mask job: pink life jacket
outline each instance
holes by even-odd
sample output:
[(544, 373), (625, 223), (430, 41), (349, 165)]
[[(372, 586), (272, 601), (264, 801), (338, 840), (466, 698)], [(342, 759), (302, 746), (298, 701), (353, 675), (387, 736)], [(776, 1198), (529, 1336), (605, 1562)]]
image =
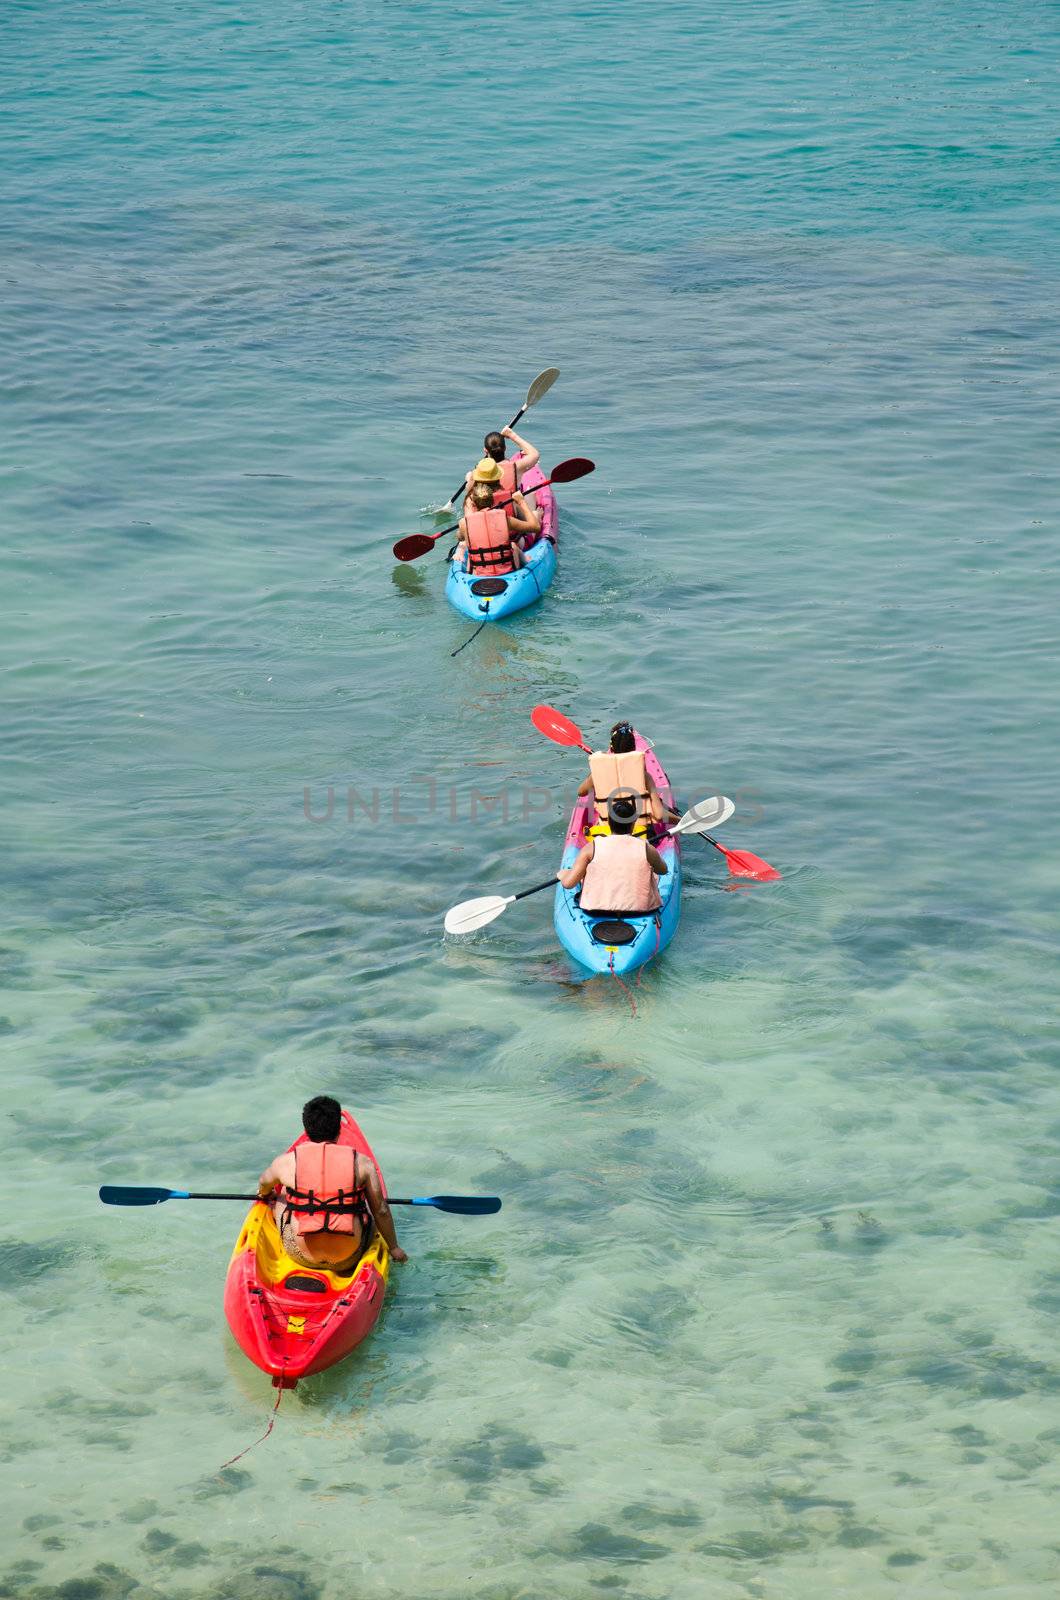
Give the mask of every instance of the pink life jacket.
[(359, 1218), (363, 1228), (366, 1201), (363, 1188), (356, 1186), (356, 1152), (351, 1146), (332, 1143), (305, 1142), (295, 1147), (295, 1185), (282, 1191), (287, 1210), (296, 1220), (296, 1231), (302, 1236), (323, 1231), (341, 1234), (352, 1234), (354, 1219)]
[(644, 838), (612, 834), (593, 838), (594, 854), (584, 876), (580, 904), (588, 912), (619, 912), (643, 914), (659, 909), (661, 903), (656, 876), (647, 859), (647, 846)]
[(501, 575), (515, 570), (511, 555), (511, 538), (506, 511), (495, 508), (480, 512), (469, 508), (463, 512), (467, 536), (469, 570), (481, 575)]

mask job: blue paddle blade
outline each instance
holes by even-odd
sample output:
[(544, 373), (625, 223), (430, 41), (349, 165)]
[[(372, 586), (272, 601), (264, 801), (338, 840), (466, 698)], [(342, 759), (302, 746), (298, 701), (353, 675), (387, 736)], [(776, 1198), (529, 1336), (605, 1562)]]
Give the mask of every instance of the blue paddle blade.
[(491, 1214), (500, 1210), (502, 1202), (498, 1197), (443, 1196), (439, 1196), (413, 1199), (411, 1203), (415, 1205), (429, 1205), (444, 1211), (465, 1214)]
[(157, 1187), (129, 1186), (102, 1186), (99, 1191), (99, 1198), (104, 1204), (120, 1206), (144, 1206), (160, 1204), (172, 1198), (189, 1198), (188, 1192)]

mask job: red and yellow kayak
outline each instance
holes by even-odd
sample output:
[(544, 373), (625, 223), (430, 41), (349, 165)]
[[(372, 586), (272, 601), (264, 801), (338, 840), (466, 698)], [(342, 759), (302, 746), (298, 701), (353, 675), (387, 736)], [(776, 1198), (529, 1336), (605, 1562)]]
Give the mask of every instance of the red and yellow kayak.
[[(300, 1378), (325, 1370), (344, 1358), (372, 1331), (382, 1309), (390, 1265), (389, 1251), (378, 1231), (350, 1277), (341, 1277), (326, 1269), (301, 1267), (285, 1252), (270, 1204), (259, 1202), (251, 1207), (229, 1262), (224, 1295), (224, 1312), (234, 1337), (246, 1356), (261, 1370), (271, 1376), (274, 1387), (293, 1388)], [(343, 1110), (339, 1142), (354, 1148), (380, 1168), (362, 1131), (349, 1113)], [(303, 1134), (289, 1149), (305, 1141)]]

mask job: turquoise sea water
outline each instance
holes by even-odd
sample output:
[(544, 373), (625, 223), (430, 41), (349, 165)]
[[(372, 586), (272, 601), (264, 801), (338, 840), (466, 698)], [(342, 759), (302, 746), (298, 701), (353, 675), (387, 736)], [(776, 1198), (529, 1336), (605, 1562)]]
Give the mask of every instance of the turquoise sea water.
[[(719, 1600), (1056, 1593), (1059, 1416), (1056, 960), (1056, 432), (1060, 343), (1056, 12), (1035, 3), (563, 3), (39, 4), (0, 19), (5, 141), (0, 320), (4, 364), (0, 1011), (8, 1239), (1, 1247), (3, 1593), (33, 1600), (457, 1600)], [(399, 1217), (408, 1252), (377, 1333), (347, 1364), (285, 1396), (272, 1438), (223, 1476), (217, 1467), (262, 1430), (272, 1391), (227, 1338), (220, 1292), (240, 1207), (103, 1211), (100, 1181), (239, 1188), (295, 1133), (302, 1099), (329, 1089), (357, 1111), (396, 1192), (500, 1192), (497, 1218)], [(541, 895), (462, 946), (443, 941), (440, 916), (458, 898), (536, 883), (555, 866), (581, 758), (538, 739), (527, 713), (546, 699), (598, 736), (621, 713), (650, 733), (681, 795), (737, 798), (726, 836), (778, 864), (782, 883), (736, 887), (708, 846), (688, 849), (682, 928), (629, 1003), (612, 982), (572, 986)], [(442, 560), (396, 569), (388, 547), (446, 498), (480, 441), (550, 363), (563, 377), (524, 425), (548, 463), (584, 452), (599, 469), (561, 495), (561, 573), (546, 604), (449, 656), (470, 630), (442, 601)]]

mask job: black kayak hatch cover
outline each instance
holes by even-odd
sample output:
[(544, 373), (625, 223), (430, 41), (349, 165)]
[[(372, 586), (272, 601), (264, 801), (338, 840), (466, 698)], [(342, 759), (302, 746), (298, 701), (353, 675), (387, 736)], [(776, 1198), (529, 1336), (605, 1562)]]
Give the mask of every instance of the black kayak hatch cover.
[(472, 594), (483, 597), (490, 597), (499, 595), (505, 592), (507, 585), (506, 580), (501, 578), (483, 578), (472, 582), (470, 586)]
[(619, 946), (629, 944), (636, 936), (637, 930), (627, 922), (612, 920), (593, 923), (591, 930), (593, 941), (606, 946)]

